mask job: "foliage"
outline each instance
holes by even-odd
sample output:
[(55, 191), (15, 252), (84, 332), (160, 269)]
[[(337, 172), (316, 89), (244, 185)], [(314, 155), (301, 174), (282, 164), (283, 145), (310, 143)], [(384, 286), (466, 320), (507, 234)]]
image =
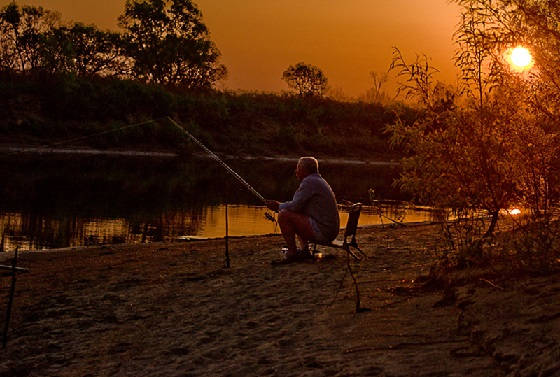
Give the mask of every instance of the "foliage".
[(133, 74), (135, 78), (148, 82), (170, 84), (186, 88), (210, 88), (214, 82), (224, 77), (226, 73), (225, 67), (217, 63), (220, 54), (214, 44), (209, 38), (208, 30), (202, 21), (202, 15), (198, 8), (189, 0), (127, 0), (124, 13), (119, 19), (121, 25), (126, 31), (125, 36), (128, 46), (128, 55), (134, 59)]
[[(512, 1), (491, 1), (487, 0), (469, 1), (458, 1), (470, 15), (474, 13), (481, 20), (476, 32), (482, 39), (489, 59), (487, 81), (495, 93), (493, 103), (497, 117), (513, 125), (510, 134), (514, 143), (509, 154), (503, 157), (511, 166), (512, 174), (515, 178), (520, 204), (528, 208), (535, 219), (547, 218), (552, 208), (557, 205), (559, 200), (558, 173), (560, 166), (558, 151), (560, 147), (558, 113), (560, 89), (555, 83), (560, 77), (558, 68), (560, 35), (556, 20), (560, 12), (560, 5), (556, 2), (518, 0)], [(511, 48), (521, 44), (528, 47), (534, 56), (535, 64), (528, 73), (517, 72), (509, 67), (506, 55)]]
[(106, 76), (126, 76), (128, 60), (124, 54), (121, 35), (117, 33), (101, 31), (94, 26), (88, 26), (78, 23), (66, 25), (61, 22), (59, 14), (39, 7), (27, 6), (19, 7), (13, 2), (0, 11), (0, 69), (12, 71), (29, 72), (71, 73), (81, 76), (101, 75)]
[(56, 13), (40, 7), (27, 6), (19, 7), (14, 1), (0, 10), (0, 69), (5, 70), (16, 70), (23, 71), (36, 69), (41, 67), (44, 63), (45, 56), (42, 53), (42, 47), (45, 36), (60, 22), (60, 16)]
[[(457, 0), (463, 9), (462, 20), (455, 35), (458, 48), (455, 61), (463, 79), (461, 87), (454, 89), (435, 82), (433, 76), (436, 71), (430, 66), (428, 58), (421, 56), (411, 63), (406, 62), (399, 50), (395, 49), (392, 67), (401, 78), (401, 93), (416, 98), (423, 108), (422, 114), (412, 126), (399, 123), (391, 127), (393, 143), (402, 145), (410, 155), (403, 162), (404, 171), (398, 182), (423, 202), (439, 207), (456, 209), (459, 215), (458, 224), (464, 225), (459, 232), (464, 242), (461, 247), (453, 246), (463, 254), (462, 260), (480, 260), (485, 245), (490, 243), (501, 212), (515, 206), (525, 208), (537, 222), (549, 218), (549, 212), (559, 202), (558, 173), (560, 169), (558, 127), (558, 88), (555, 83), (560, 70), (550, 64), (559, 53), (560, 32), (553, 43), (550, 27), (554, 24), (555, 11), (536, 12), (534, 6), (539, 3), (541, 8), (560, 8), (555, 2), (472, 0)], [(531, 48), (537, 61), (530, 73), (521, 73), (510, 69), (505, 52), (522, 42), (526, 44), (531, 40), (537, 45)], [(472, 226), (473, 216), (479, 217), (482, 211), (492, 216), (490, 221), (482, 222), (486, 228), (475, 237), (463, 231)], [(539, 23), (534, 21), (534, 14), (539, 14)], [(532, 4), (530, 13), (525, 7)]]
[[(311, 153), (321, 157), (397, 158), (399, 151), (388, 150), (388, 135), (383, 133), (385, 125), (395, 121), (395, 114), (399, 113), (403, 123), (415, 118), (415, 111), (404, 106), (388, 107), (375, 104), (340, 102), (325, 98), (256, 93), (171, 91), (159, 85), (146, 84), (133, 80), (123, 80), (109, 77), (41, 74), (33, 75), (0, 72), (0, 112), (4, 115), (0, 121), (0, 140), (41, 143), (97, 133), (115, 125), (125, 125), (170, 115), (184, 123), (213, 150), (226, 154), (275, 155)], [(108, 146), (119, 145), (123, 148), (137, 146), (136, 139), (123, 136), (113, 141), (107, 137), (96, 142), (97, 147), (103, 146), (103, 139)], [(180, 143), (166, 137), (167, 143), (161, 143), (162, 148), (175, 149)]]
[(503, 249), (505, 256), (514, 256), (517, 258), (508, 258), (515, 263), (512, 267), (514, 270), (523, 271), (546, 272), (558, 267), (558, 259), (560, 256), (560, 222), (554, 221), (549, 217), (537, 217), (527, 216), (516, 221), (514, 236), (505, 240)]
[(322, 70), (315, 66), (301, 62), (293, 66), (289, 66), (283, 73), (282, 79), (287, 83), (289, 87), (297, 91), (300, 96), (322, 96), (327, 87), (328, 80), (322, 71)]
[(53, 74), (73, 74), (79, 76), (108, 76), (126, 79), (135, 78), (148, 83), (165, 84), (181, 88), (209, 88), (226, 74), (225, 67), (217, 63), (219, 53), (213, 42), (209, 40), (208, 30), (202, 21), (202, 14), (190, 0), (128, 0), (120, 22), (125, 30), (125, 34), (99, 30), (96, 26), (77, 23), (63, 23), (57, 13), (39, 7), (29, 6), (19, 7), (14, 1), (0, 10), (0, 70), (20, 72), (47, 72)]
[(428, 110), (437, 110), (433, 107), (437, 104), (430, 102), (440, 100), (438, 91), (442, 88), (440, 84), (434, 84), (434, 74), (439, 71), (431, 66), (427, 56), (416, 56), (416, 60), (410, 64), (406, 62), (402, 54), (398, 48), (393, 47), (393, 58), (390, 66), (390, 70), (397, 70), (397, 78), (401, 79), (398, 83), (397, 96), (404, 94), (404, 98), (416, 100)]
[(105, 76), (126, 77), (130, 75), (131, 67), (131, 59), (126, 57), (122, 38), (119, 33), (98, 30), (95, 26), (78, 23), (60, 26), (52, 29), (50, 33), (44, 38), (43, 53), (46, 70), (53, 73), (73, 73), (79, 76), (89, 76), (96, 75)]

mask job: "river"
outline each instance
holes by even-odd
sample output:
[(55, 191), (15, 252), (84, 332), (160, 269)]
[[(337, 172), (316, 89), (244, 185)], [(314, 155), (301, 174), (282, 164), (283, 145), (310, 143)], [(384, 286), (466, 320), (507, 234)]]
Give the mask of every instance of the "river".
[[(191, 238), (211, 238), (224, 236), (227, 205), (229, 236), (240, 236), (280, 232), (275, 224), (264, 217), (266, 210), (257, 198), (213, 160), (188, 156), (173, 157), (112, 155), (2, 154), (0, 158), (0, 178), (3, 182), (0, 191), (0, 215), (1, 251), (22, 250), (38, 250), (102, 244), (183, 240)], [(368, 189), (374, 188), (378, 199), (407, 199), (391, 184), (399, 172), (398, 166), (346, 162), (342, 163), (328, 162), (320, 163), (320, 171), (331, 185), (339, 200), (369, 204)], [(264, 197), (283, 201), (289, 200), (298, 184), (294, 174), (295, 161), (289, 160), (232, 159), (225, 161)], [(431, 219), (430, 211), (406, 210), (384, 207), (383, 218), (373, 209), (365, 210), (360, 218), (360, 225), (388, 223), (387, 218), (402, 218), (406, 221), (422, 221)], [(345, 224), (346, 214), (341, 210), (341, 225)]]

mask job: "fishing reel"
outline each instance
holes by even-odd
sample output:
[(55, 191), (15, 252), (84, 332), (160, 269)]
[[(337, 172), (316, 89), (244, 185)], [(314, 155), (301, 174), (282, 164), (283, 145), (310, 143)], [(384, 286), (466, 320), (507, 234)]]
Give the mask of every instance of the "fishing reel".
[(267, 211), (264, 215), (266, 219), (272, 222), (276, 223), (276, 219), (274, 215), (275, 214), (271, 214), (273, 213)]

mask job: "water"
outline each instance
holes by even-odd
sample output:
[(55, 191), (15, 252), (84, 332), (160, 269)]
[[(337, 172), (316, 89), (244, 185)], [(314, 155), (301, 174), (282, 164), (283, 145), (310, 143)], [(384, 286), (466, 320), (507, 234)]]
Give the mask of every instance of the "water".
[[(154, 158), (123, 156), (83, 156), (27, 155), (0, 155), (0, 178), (3, 182), (0, 192), (0, 218), (1, 250), (33, 250), (113, 243), (133, 243), (174, 240), (200, 237), (204, 238), (223, 237), (225, 233), (225, 208), (228, 204), (229, 236), (241, 236), (279, 232), (274, 223), (264, 219), (266, 210), (256, 198), (212, 160), (183, 156), (176, 158)], [(369, 203), (367, 189), (374, 187), (379, 198), (402, 199), (402, 195), (390, 185), (399, 172), (396, 166), (321, 163), (321, 173), (329, 181), (339, 200)], [(295, 161), (251, 160), (231, 160), (227, 163), (265, 197), (288, 201), (299, 184), (293, 174)], [(360, 225), (386, 223), (390, 221), (366, 209), (360, 218)], [(422, 221), (431, 219), (430, 211), (411, 211), (406, 212), (405, 221)], [(386, 208), (384, 214), (394, 218), (400, 215)], [(341, 212), (341, 224), (346, 224), (346, 214)]]

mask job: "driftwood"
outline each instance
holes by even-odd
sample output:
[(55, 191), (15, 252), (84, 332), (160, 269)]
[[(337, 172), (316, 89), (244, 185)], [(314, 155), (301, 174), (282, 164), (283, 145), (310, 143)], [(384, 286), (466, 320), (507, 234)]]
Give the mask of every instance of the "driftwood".
[(19, 267), (15, 267), (8, 265), (0, 265), (0, 270), (5, 270), (10, 271), (10, 272), (14, 270), (20, 273), (30, 272), (29, 271), (29, 270), (25, 268)]

